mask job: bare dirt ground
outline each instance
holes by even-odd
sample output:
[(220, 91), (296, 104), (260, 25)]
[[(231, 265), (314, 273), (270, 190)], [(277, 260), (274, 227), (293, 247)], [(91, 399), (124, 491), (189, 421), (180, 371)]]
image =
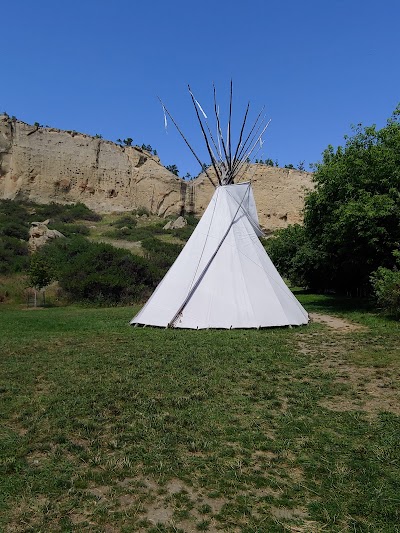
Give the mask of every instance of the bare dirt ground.
[(310, 313), (311, 321), (324, 324), (336, 331), (345, 332), (361, 331), (365, 331), (367, 329), (360, 324), (354, 323), (338, 317), (325, 314), (314, 313)]
[(362, 349), (350, 334), (369, 330), (365, 326), (338, 317), (325, 314), (311, 313), (310, 317), (313, 322), (321, 323), (327, 326), (331, 332), (328, 336), (326, 331), (311, 334), (314, 338), (324, 336), (326, 340), (315, 343), (309, 335), (300, 337), (299, 345), (301, 353), (320, 356), (322, 347), (322, 358), (311, 364), (326, 372), (332, 373), (335, 382), (349, 386), (348, 393), (324, 399), (319, 405), (333, 411), (360, 411), (364, 413), (370, 418), (375, 418), (379, 412), (387, 411), (400, 416), (400, 390), (398, 384), (400, 380), (400, 372), (394, 368), (382, 368), (371, 366), (362, 366), (353, 363), (351, 354)]

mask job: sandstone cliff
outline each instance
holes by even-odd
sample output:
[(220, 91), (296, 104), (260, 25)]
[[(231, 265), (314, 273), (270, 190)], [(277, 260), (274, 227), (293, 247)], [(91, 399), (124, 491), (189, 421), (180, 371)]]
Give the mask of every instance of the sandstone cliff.
[[(112, 142), (72, 131), (65, 131), (52, 128), (32, 126), (1, 114), (0, 119), (0, 198), (25, 198), (41, 203), (55, 202), (66, 203), (84, 202), (89, 208), (102, 213), (109, 212), (129, 211), (142, 206), (160, 216), (180, 214), (184, 211), (201, 215), (208, 203), (213, 191), (212, 186), (203, 174), (191, 182), (187, 182), (177, 177), (161, 165), (159, 158), (137, 147), (122, 147)], [(253, 165), (245, 179), (252, 179), (261, 225), (268, 229), (284, 227), (289, 223), (301, 221), (301, 211), (303, 207), (305, 190), (311, 187), (311, 175), (307, 172), (269, 167), (262, 165)]]
[[(304, 205), (305, 191), (312, 189), (311, 174), (307, 172), (291, 169), (273, 167), (254, 163), (241, 181), (251, 180), (260, 223), (265, 230), (273, 230), (285, 227), (289, 224), (302, 222), (302, 212)], [(202, 213), (207, 206), (214, 189), (207, 177), (203, 174), (192, 181), (193, 187), (187, 193), (187, 206), (193, 205), (193, 212)], [(216, 181), (215, 173), (209, 169), (210, 176)]]
[(183, 207), (185, 196), (185, 183), (162, 166), (158, 158), (138, 148), (120, 146), (112, 142), (75, 132), (32, 126), (19, 121), (12, 120), (3, 115), (0, 119), (0, 198), (24, 198), (43, 203), (52, 202), (70, 203), (83, 202), (91, 209), (101, 212), (122, 211), (131, 210), (142, 206), (161, 216), (179, 212)]

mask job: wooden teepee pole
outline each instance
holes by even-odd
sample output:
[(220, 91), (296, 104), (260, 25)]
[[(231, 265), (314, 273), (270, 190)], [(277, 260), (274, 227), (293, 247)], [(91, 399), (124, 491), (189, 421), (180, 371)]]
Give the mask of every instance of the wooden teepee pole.
[(207, 149), (209, 153), (211, 160), (213, 166), (219, 183), (221, 186), (221, 178), (220, 171), (218, 168), (216, 160), (209, 143), (208, 138), (201, 120), (197, 107), (195, 99), (189, 85), (188, 84), (189, 93), (190, 93), (195, 110), (202, 133), (206, 143)]
[(203, 167), (203, 165), (201, 161), (182, 132), (172, 116), (160, 98), (158, 97), (159, 100), (163, 107), (165, 111), (168, 115), (183, 139), (200, 165), (201, 167), (204, 171), (206, 175), (214, 187), (216, 189), (216, 185), (207, 171), (208, 170)]

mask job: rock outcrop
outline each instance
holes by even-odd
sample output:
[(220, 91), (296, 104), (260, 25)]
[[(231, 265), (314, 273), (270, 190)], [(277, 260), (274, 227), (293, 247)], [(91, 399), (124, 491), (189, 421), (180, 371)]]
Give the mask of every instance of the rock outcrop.
[(28, 248), (31, 253), (35, 252), (50, 240), (57, 238), (64, 238), (65, 236), (57, 230), (47, 228), (50, 221), (51, 220), (47, 220), (43, 222), (32, 222), (29, 234)]
[(186, 226), (187, 225), (187, 221), (186, 220), (183, 216), (179, 216), (176, 220), (171, 220), (167, 222), (167, 224), (162, 228), (165, 230), (176, 229), (180, 229)]
[[(186, 212), (201, 216), (213, 192), (213, 188), (204, 174), (189, 182), (177, 177), (161, 165), (159, 158), (138, 147), (123, 147), (112, 142), (80, 133), (30, 125), (0, 114), (0, 198), (28, 199), (41, 203), (57, 202), (62, 203), (84, 202), (89, 208), (101, 213), (130, 211), (142, 207), (159, 216), (180, 215)], [(261, 226), (272, 230), (302, 220), (305, 190), (311, 187), (311, 175), (305, 172), (253, 164), (244, 179), (252, 179)]]
[(33, 126), (14, 120), (2, 115), (0, 119), (0, 198), (24, 198), (43, 203), (52, 202), (69, 203), (82, 202), (95, 211), (102, 212), (125, 211), (143, 207), (160, 216), (178, 213), (183, 210), (187, 185), (160, 164), (159, 158), (137, 147), (123, 147), (112, 142), (76, 132)]

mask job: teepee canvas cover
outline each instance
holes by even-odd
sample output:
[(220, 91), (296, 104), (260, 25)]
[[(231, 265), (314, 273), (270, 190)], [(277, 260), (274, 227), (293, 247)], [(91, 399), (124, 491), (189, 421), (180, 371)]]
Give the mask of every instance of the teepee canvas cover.
[(166, 327), (199, 329), (208, 328), (255, 328), (307, 324), (308, 318), (307, 313), (285, 284), (267, 254), (258, 237), (261, 233), (250, 182), (218, 186), (206, 210), (188, 242), (149, 300), (130, 323)]

